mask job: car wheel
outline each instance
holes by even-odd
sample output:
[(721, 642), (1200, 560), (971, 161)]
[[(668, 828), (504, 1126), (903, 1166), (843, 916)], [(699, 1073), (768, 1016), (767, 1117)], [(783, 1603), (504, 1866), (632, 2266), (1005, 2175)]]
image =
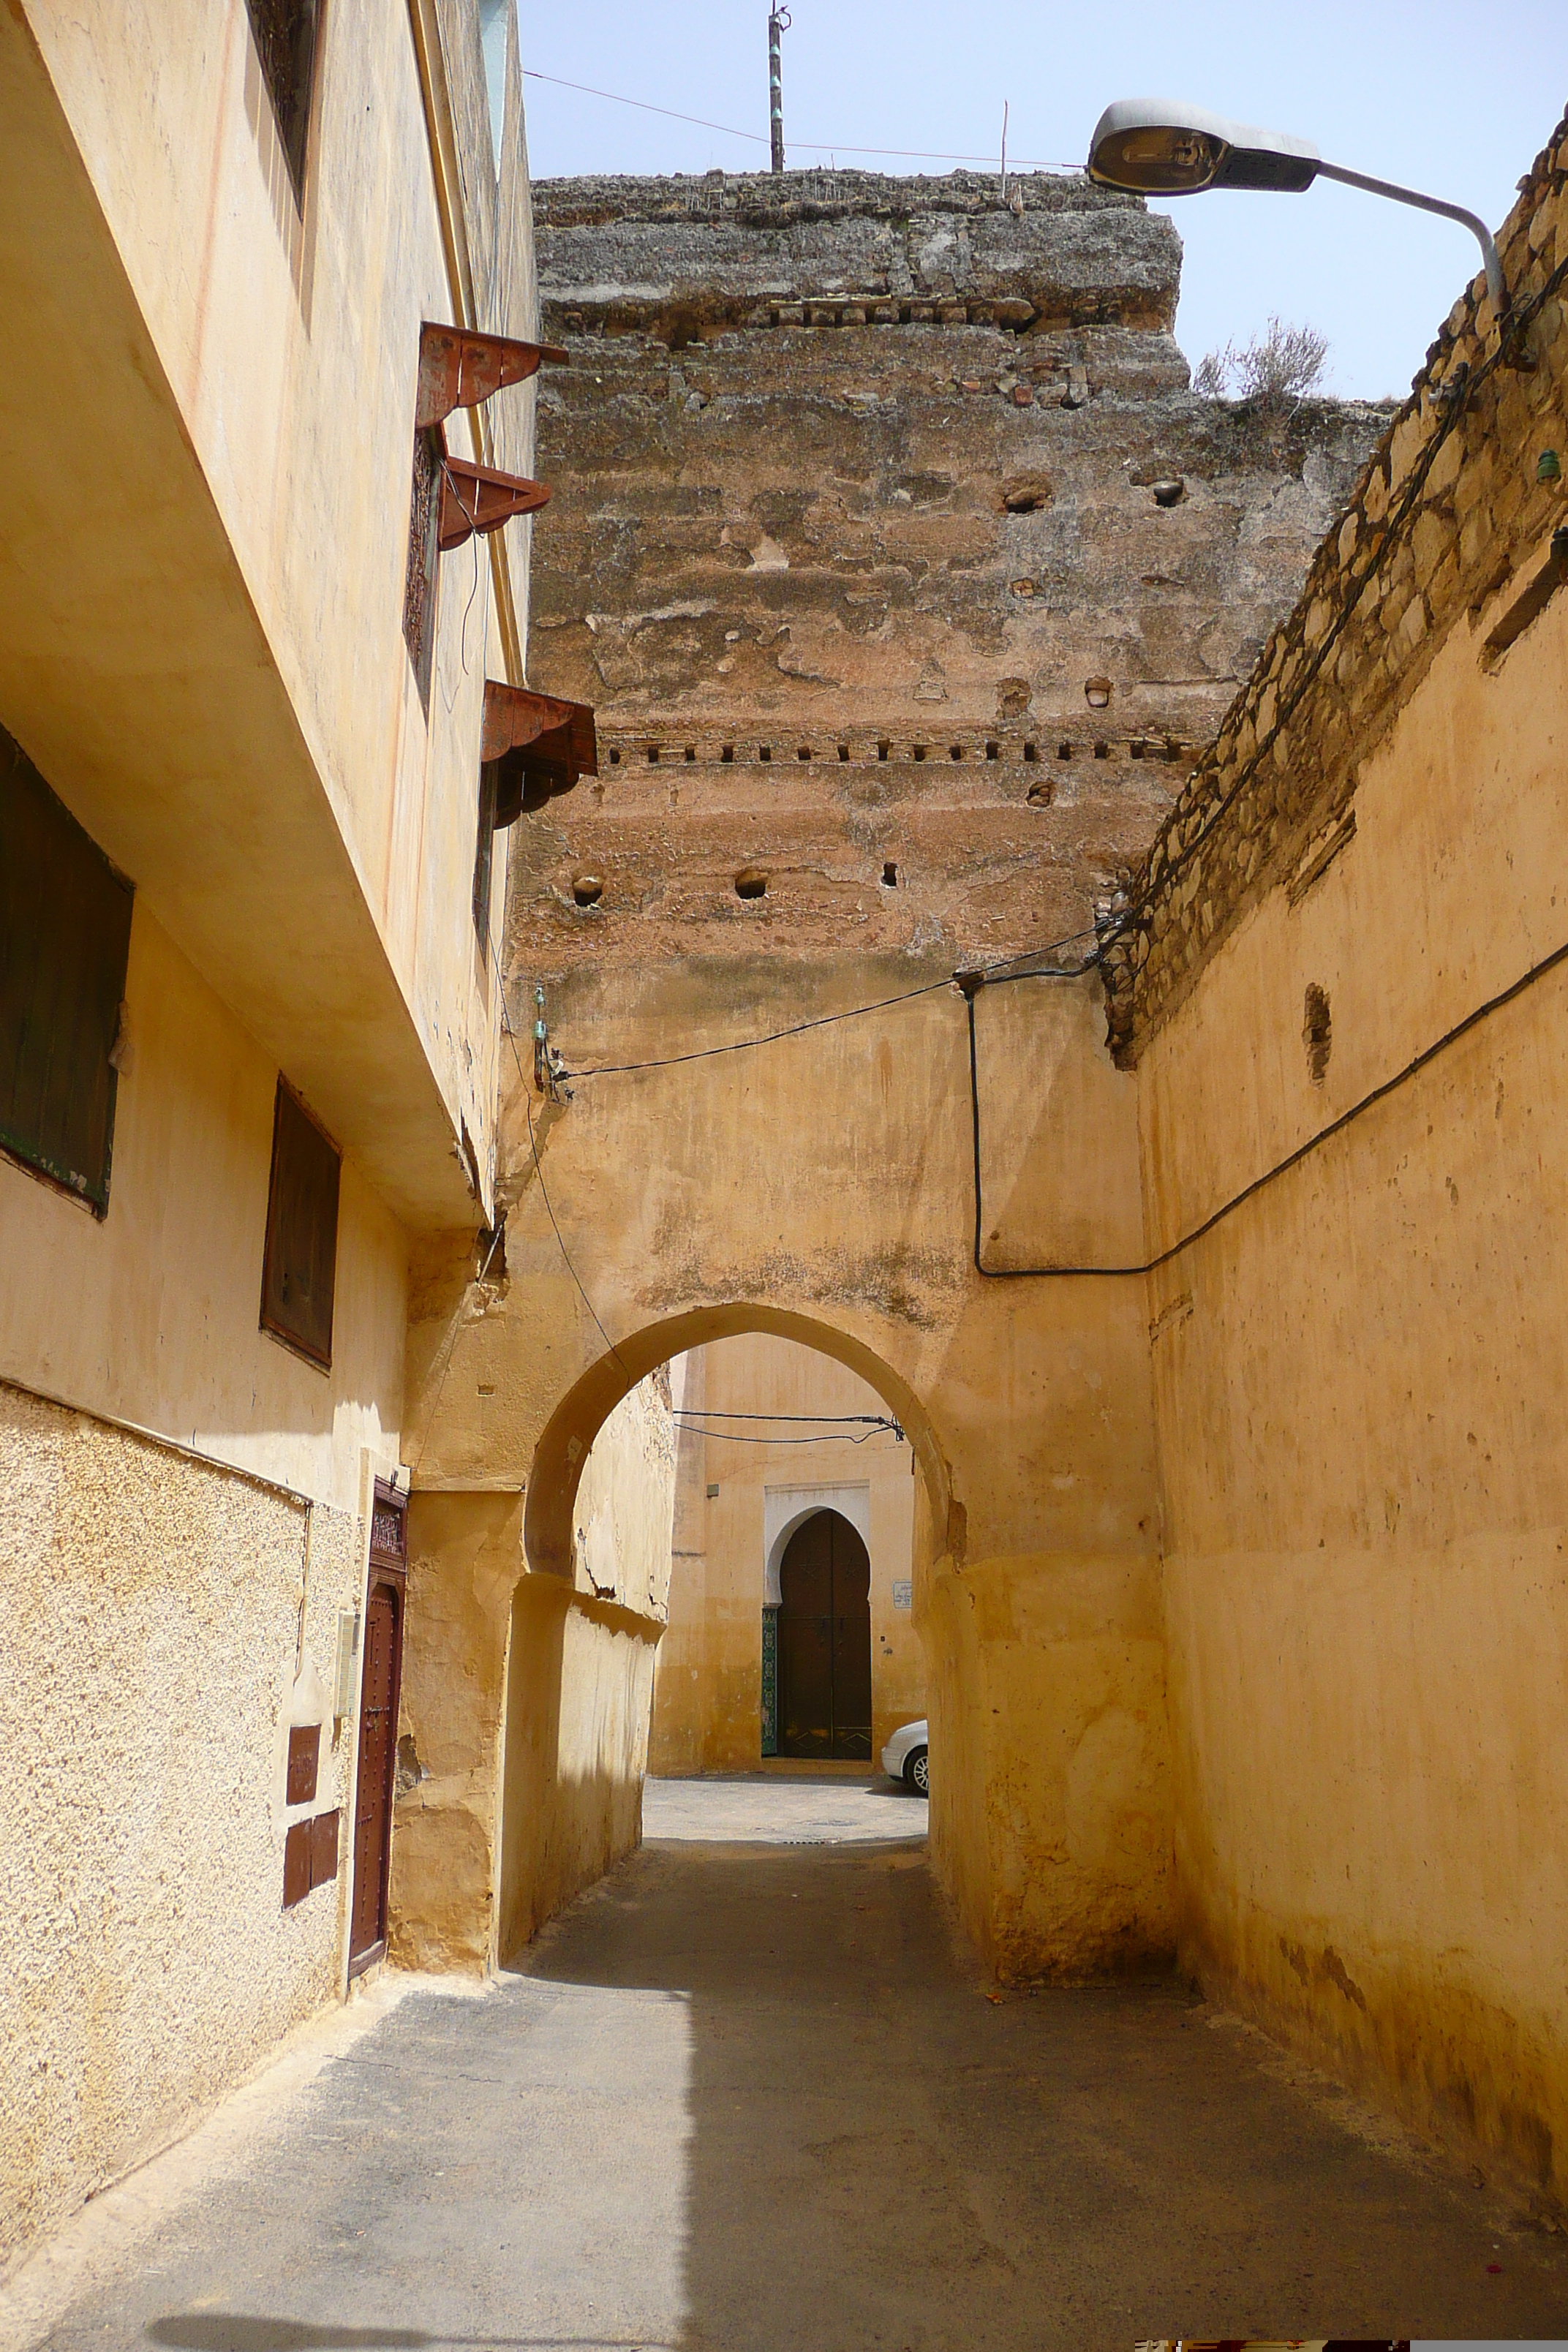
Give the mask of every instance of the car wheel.
[(912, 1750), (903, 1765), (902, 1777), (905, 1784), (911, 1791), (923, 1798), (929, 1796), (928, 1762), (928, 1748), (922, 1746)]

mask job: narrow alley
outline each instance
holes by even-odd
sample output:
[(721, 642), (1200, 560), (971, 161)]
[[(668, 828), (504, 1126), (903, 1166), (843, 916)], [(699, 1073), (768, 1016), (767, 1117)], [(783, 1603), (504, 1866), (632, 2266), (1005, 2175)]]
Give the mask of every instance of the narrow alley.
[(1568, 2305), (1568, 2256), (1560, 2241), (1499, 2225), (1493, 2207), (1327, 2083), (1165, 1976), (1109, 1989), (994, 1998), (956, 1953), (923, 1862), (923, 1803), (864, 1782), (736, 1780), (648, 1785), (648, 1843), (541, 1934), (522, 1966), (481, 1997), (414, 1990), (208, 2177), (114, 2251), (47, 2330), (52, 2352), (164, 2345), (193, 2352), (314, 2352), (340, 2347), (736, 2347), (736, 2352), (1126, 2347), (1185, 2324), (1293, 2331), (1309, 2313), (1338, 2332), (1539, 2336), (1560, 2331)]

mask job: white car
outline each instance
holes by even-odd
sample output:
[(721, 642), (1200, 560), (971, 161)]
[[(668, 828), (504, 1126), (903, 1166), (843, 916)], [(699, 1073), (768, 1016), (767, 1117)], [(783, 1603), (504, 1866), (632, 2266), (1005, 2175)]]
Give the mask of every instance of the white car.
[(881, 1759), (883, 1769), (891, 1779), (901, 1780), (905, 1786), (921, 1798), (928, 1797), (928, 1720), (921, 1719), (902, 1726), (893, 1733), (883, 1749)]

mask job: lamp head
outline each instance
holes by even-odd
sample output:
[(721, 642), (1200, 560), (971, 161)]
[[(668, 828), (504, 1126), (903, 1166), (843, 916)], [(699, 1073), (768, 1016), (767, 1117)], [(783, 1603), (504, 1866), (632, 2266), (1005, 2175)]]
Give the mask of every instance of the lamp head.
[(1304, 141), (1226, 121), (1200, 109), (1158, 99), (1115, 101), (1101, 116), (1090, 142), (1088, 175), (1099, 184), (1146, 195), (1171, 196), (1216, 187), (1300, 193), (1312, 185), (1321, 160), (1316, 150)]

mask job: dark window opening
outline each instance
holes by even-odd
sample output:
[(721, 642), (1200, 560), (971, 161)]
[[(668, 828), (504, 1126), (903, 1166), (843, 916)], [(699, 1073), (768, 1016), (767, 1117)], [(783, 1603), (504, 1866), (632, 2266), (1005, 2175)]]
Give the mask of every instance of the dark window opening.
[(987, 740), (984, 749), (984, 754), (987, 761), (997, 761), (1000, 755), (1000, 747), (998, 742), (994, 740)]
[(694, 763), (697, 756), (695, 746), (686, 746), (684, 751), (684, 761), (689, 763)]
[(494, 840), (496, 829), (498, 761), (481, 764), (475, 864), (473, 878), (472, 910), (475, 929), (482, 948), (488, 948), (490, 924), (490, 906)]
[(759, 746), (758, 757), (761, 761), (770, 761), (772, 757), (772, 747), (767, 745)]
[(116, 1053), (125, 990), (133, 892), (6, 732), (0, 729), (0, 1148), (90, 1205), (100, 1219), (107, 1213), (117, 1089)]
[(922, 762), (927, 759), (927, 747), (924, 743), (913, 745), (911, 755), (914, 761)]
[(1108, 741), (1101, 740), (1096, 741), (1093, 748), (1093, 756), (1098, 760), (1109, 760), (1110, 748)]
[(754, 868), (746, 868), (736, 876), (734, 886), (737, 896), (744, 900), (759, 899), (765, 896), (767, 886), (767, 874)]
[(260, 1326), (324, 1370), (331, 1367), (341, 1160), (338, 1150), (281, 1076), (278, 1083), (261, 1295)]
[(406, 562), (403, 632), (415, 673), (423, 707), (428, 714), (435, 628), (437, 573), (437, 529), (440, 505), (441, 446), (437, 431), (417, 429), (415, 435), (410, 521)]
[(1024, 746), (1023, 755), (1026, 761), (1030, 763), (1037, 762), (1038, 758), (1038, 748), (1037, 743), (1030, 741), (1026, 741)]
[(1146, 744), (1143, 739), (1133, 739), (1130, 744), (1130, 756), (1134, 760), (1141, 761), (1145, 757)]
[(609, 764), (614, 765), (619, 764), (621, 760), (621, 751), (617, 749), (613, 748), (609, 750), (608, 756)]
[(890, 744), (886, 740), (879, 740), (878, 744), (878, 761), (885, 761), (889, 760), (890, 751)]
[(721, 747), (720, 757), (722, 763), (732, 763), (734, 757), (734, 749), (733, 745), (727, 744)]
[(899, 887), (899, 870), (896, 862), (889, 861), (884, 864), (882, 870), (882, 885), (889, 888)]
[(1073, 754), (1073, 747), (1070, 741), (1063, 741), (1058, 743), (1057, 756), (1059, 761), (1066, 761), (1070, 760)]
[(962, 745), (955, 744), (950, 747), (950, 759), (953, 761), (961, 761), (963, 756), (963, 749)]
[(297, 200), (302, 193), (318, 21), (317, 0), (247, 0), (254, 44)]
[(797, 751), (797, 759), (803, 761), (809, 761), (813, 756), (813, 751), (810, 747), (801, 746)]
[(850, 756), (849, 746), (841, 742), (837, 747), (837, 757), (840, 762), (848, 762)]
[(655, 745), (647, 747), (647, 758), (649, 764), (658, 764), (660, 754), (658, 746)]

